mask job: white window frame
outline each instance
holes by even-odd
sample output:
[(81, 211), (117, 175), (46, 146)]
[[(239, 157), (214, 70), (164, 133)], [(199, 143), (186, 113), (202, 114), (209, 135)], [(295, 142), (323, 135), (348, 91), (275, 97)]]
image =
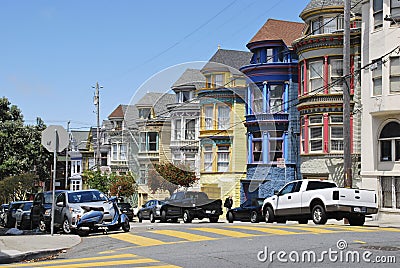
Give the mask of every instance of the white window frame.
[(218, 130), (228, 130), (230, 127), (230, 118), (231, 110), (230, 106), (222, 104), (217, 106), (218, 115), (218, 120), (217, 122), (218, 126)]
[[(384, 210), (391, 210), (400, 211), (400, 177), (380, 177), (380, 181), (381, 203), (381, 208)], [(387, 197), (389, 199), (387, 204), (386, 201), (385, 203)]]
[(182, 138), (182, 134), (181, 136), (182, 130), (182, 123), (181, 125), (182, 119), (177, 119), (175, 120), (174, 121), (174, 140), (181, 140)]
[(203, 148), (203, 164), (204, 162), (203, 170), (206, 172), (212, 172), (213, 170), (213, 146), (211, 145), (204, 145)]
[(396, 94), (400, 93), (400, 56), (395, 56), (397, 57), (390, 57), (390, 93), (395, 94)]
[[(279, 113), (283, 111), (283, 99), (285, 88), (286, 87), (282, 84), (270, 84), (269, 87), (269, 93), (268, 91), (269, 97), (269, 112), (272, 113)], [(281, 93), (283, 94), (277, 96), (273, 96), (273, 92), (277, 90), (281, 90)], [(280, 106), (279, 104), (280, 101)]]
[[(343, 152), (344, 147), (343, 124), (343, 116), (341, 115), (331, 115), (330, 118), (330, 123), (329, 127), (330, 139), (329, 146), (330, 144), (330, 152)], [(341, 135), (337, 135), (337, 130), (341, 130)]]
[[(309, 152), (314, 152), (312, 153), (319, 152), (323, 152), (324, 139), (323, 134), (324, 136), (323, 129), (323, 119), (322, 115), (310, 115), (309, 118), (308, 132), (309, 134)], [(319, 129), (321, 133), (320, 137), (313, 137), (313, 130)], [(317, 150), (315, 149), (315, 145), (313, 145), (313, 142), (319, 142), (319, 140), (321, 144), (321, 148)]]
[[(308, 74), (309, 72), (309, 93), (313, 93), (318, 90), (318, 93), (322, 93), (324, 91), (320, 90), (323, 88), (324, 84), (323, 73), (324, 75), (323, 67), (324, 65), (322, 60), (317, 60), (309, 62)], [(317, 86), (314, 84), (318, 84)]]
[(380, 61), (375, 61), (374, 65), (377, 64), (371, 69), (372, 85), (372, 95), (374, 96), (378, 96), (382, 95), (382, 62)]
[(210, 105), (206, 105), (208, 106), (204, 106), (204, 118), (205, 122), (204, 126), (205, 130), (210, 130), (214, 129), (213, 123), (213, 119), (214, 107)]
[(230, 159), (230, 146), (228, 145), (220, 145), (218, 146), (217, 147), (217, 172), (228, 172), (230, 167), (229, 165)]
[[(330, 80), (333, 85), (330, 89), (331, 94), (332, 93), (343, 93), (343, 87), (344, 85), (342, 75), (343, 77), (343, 60), (341, 59), (331, 59), (330, 62)], [(335, 67), (339, 66), (342, 68), (337, 68)]]

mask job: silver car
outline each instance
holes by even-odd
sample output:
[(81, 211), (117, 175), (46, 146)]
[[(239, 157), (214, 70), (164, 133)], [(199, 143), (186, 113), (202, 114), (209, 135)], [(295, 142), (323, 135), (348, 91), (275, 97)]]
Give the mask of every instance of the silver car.
[(105, 194), (100, 191), (95, 189), (90, 190), (72, 191), (67, 191), (62, 193), (57, 196), (55, 209), (54, 214), (54, 224), (56, 228), (61, 228), (64, 233), (71, 233), (72, 230), (76, 228), (76, 224), (80, 218), (85, 212), (84, 207), (102, 207), (104, 211), (104, 220), (107, 221), (112, 219), (115, 213), (114, 209), (108, 201), (108, 199)]

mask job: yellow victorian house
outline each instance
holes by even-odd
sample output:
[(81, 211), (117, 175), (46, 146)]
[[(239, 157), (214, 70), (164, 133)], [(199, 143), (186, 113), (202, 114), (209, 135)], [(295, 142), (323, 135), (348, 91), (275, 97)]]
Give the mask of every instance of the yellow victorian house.
[(246, 80), (243, 74), (237, 70), (241, 67), (249, 63), (252, 55), (250, 52), (219, 49), (202, 69), (201, 72), (206, 78), (206, 85), (197, 92), (200, 103), (201, 118), (200, 123), (200, 131), (199, 135), (201, 151), (200, 156), (201, 161), (200, 170), (200, 182), (201, 190), (206, 193), (212, 198), (218, 198), (225, 199), (228, 195), (232, 195), (234, 200), (234, 206), (239, 205), (240, 197), (240, 180), (246, 178), (246, 129), (244, 125), (245, 117), (245, 102)]

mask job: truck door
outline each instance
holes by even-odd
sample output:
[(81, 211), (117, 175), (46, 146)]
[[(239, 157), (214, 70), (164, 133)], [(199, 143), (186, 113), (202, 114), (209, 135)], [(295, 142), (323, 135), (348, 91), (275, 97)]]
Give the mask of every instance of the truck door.
[(287, 184), (278, 194), (277, 199), (277, 207), (275, 213), (278, 216), (292, 215), (296, 215), (301, 213), (301, 194), (299, 191), (302, 182), (296, 182), (298, 181)]

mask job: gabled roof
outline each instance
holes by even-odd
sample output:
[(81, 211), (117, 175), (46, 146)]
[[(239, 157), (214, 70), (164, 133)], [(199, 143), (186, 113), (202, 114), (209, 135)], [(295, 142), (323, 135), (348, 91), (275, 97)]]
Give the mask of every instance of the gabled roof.
[(291, 47), (292, 42), (301, 36), (305, 25), (304, 23), (287, 21), (272, 19), (268, 19), (267, 21), (250, 41), (249, 44), (256, 42), (271, 40), (282, 40), (287, 47)]
[[(234, 70), (238, 70), (243, 66), (249, 64), (252, 56), (252, 53), (250, 52), (234, 50), (218, 49), (216, 53), (212, 56), (208, 62), (202, 69), (202, 71), (209, 69), (216, 69), (223, 66), (224, 65), (228, 66), (234, 69)], [(229, 71), (233, 72), (235, 71), (231, 70)]]
[(199, 71), (201, 70), (187, 68), (184, 72), (176, 82), (172, 85), (172, 89), (182, 87), (189, 87), (191, 86), (195, 88), (193, 89), (196, 89), (204, 87), (205, 83), (205, 79), (204, 75)]
[(74, 146), (78, 146), (76, 147), (80, 150), (85, 149), (88, 142), (89, 136), (90, 131), (71, 131), (71, 145)]
[[(323, 10), (324, 8), (333, 7), (344, 7), (344, 0), (311, 0), (301, 13), (300, 16), (302, 18), (303, 14), (313, 10), (319, 9)], [(351, 0), (351, 7), (352, 7), (351, 11), (354, 13), (361, 14), (361, 11), (362, 5), (359, 0)]]
[(122, 118), (124, 118), (124, 112), (126, 108), (127, 105), (124, 105), (120, 104), (108, 117), (108, 119)]
[(156, 118), (157, 117), (161, 116), (162, 117), (167, 117), (170, 115), (167, 111), (167, 105), (170, 104), (175, 103), (176, 98), (175, 94), (159, 93), (152, 92), (148, 92), (134, 105), (138, 108), (143, 107), (153, 107)]

